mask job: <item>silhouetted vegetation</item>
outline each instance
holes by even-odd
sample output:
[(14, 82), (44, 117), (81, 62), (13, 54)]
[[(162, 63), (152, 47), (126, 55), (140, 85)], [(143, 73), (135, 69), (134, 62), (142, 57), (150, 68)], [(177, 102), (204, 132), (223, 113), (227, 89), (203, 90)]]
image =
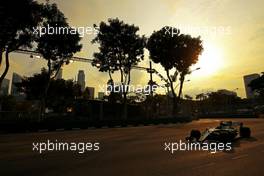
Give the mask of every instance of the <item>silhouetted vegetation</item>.
[[(43, 113), (45, 109), (46, 105), (46, 100), (49, 87), (50, 83), (50, 79), (54, 79), (59, 71), (63, 64), (69, 64), (70, 60), (74, 53), (79, 52), (82, 46), (79, 43), (80, 39), (81, 39), (78, 33), (59, 33), (61, 34), (55, 33), (50, 34), (46, 32), (45, 34), (36, 39), (37, 43), (37, 51), (47, 60), (48, 72), (48, 81), (45, 85), (45, 90), (44, 88), (41, 104), (41, 113)], [(63, 13), (57, 8), (56, 4), (48, 4), (48, 3), (43, 6), (42, 13), (45, 19), (43, 22), (42, 27), (48, 28), (48, 26), (55, 28), (58, 26), (66, 28), (70, 28)]]
[[(77, 84), (72, 81), (74, 80), (69, 80), (67, 81), (62, 79), (56, 80), (55, 81), (54, 79), (50, 81), (48, 90), (47, 91), (47, 98), (46, 103), (47, 101), (46, 107), (51, 109), (55, 112), (66, 112), (67, 108), (71, 108), (73, 105), (74, 101), (78, 98), (82, 96), (81, 87)], [(26, 95), (27, 100), (41, 100), (42, 97), (49, 79), (49, 75), (47, 70), (42, 68), (42, 72), (31, 77), (25, 77), (22, 81), (21, 83), (17, 83), (18, 90)]]
[[(178, 107), (178, 103), (182, 93), (183, 84), (185, 79), (185, 76), (190, 73), (190, 66), (194, 64), (198, 61), (198, 57), (201, 53), (203, 49), (202, 44), (200, 37), (194, 38), (189, 35), (181, 34), (179, 32), (172, 34), (172, 32), (169, 32), (168, 29), (171, 31), (179, 31), (178, 29), (171, 27), (165, 26), (161, 30), (153, 32), (149, 39), (147, 44), (147, 48), (150, 53), (150, 58), (156, 63), (160, 63), (165, 70), (167, 75), (167, 77), (170, 83), (171, 91), (173, 99), (173, 110), (172, 114), (174, 115)], [(180, 85), (178, 96), (178, 98), (176, 94), (174, 88), (174, 83), (177, 79), (178, 74), (179, 75)], [(175, 69), (174, 79), (171, 77), (169, 71)]]
[(248, 108), (247, 106), (247, 102), (246, 102), (235, 94), (231, 94), (224, 93), (220, 91), (214, 91), (216, 92), (203, 93), (196, 95), (197, 102), (199, 111), (199, 113), (203, 114), (218, 113), (235, 113), (239, 112), (236, 110)]
[(129, 85), (131, 80), (131, 70), (133, 65), (137, 65), (142, 59), (143, 61), (144, 54), (145, 38), (138, 35), (139, 28), (133, 25), (126, 24), (118, 19), (109, 19), (107, 23), (101, 22), (99, 26), (99, 32), (97, 36), (93, 39), (92, 43), (97, 43), (100, 45), (99, 52), (93, 54), (95, 58), (93, 64), (93, 65), (98, 67), (100, 71), (109, 73), (110, 80), (114, 81), (113, 80), (111, 74), (116, 71), (120, 71), (120, 82), (123, 87), (124, 91), (122, 91), (124, 106), (124, 118), (126, 118), (126, 108), (128, 88), (127, 85)]
[(1, 1), (0, 4), (0, 68), (2, 67), (3, 55), (4, 53), (5, 57), (5, 68), (0, 78), (0, 88), (2, 83), (2, 82), (8, 72), (10, 64), (9, 61), (9, 54), (14, 51), (20, 48), (24, 47), (31, 48), (35, 37), (33, 28), (38, 26), (42, 19), (41, 12), (41, 6), (36, 1), (30, 0), (10, 0), (6, 1)]
[[(182, 33), (176, 28), (167, 26), (153, 33), (148, 39), (144, 36), (138, 34), (140, 28), (132, 24), (128, 24), (118, 19), (110, 19), (106, 22), (100, 22), (99, 26), (94, 25), (98, 30), (97, 36), (92, 40), (92, 44), (99, 45), (99, 51), (94, 53), (94, 57), (92, 65), (97, 67), (100, 72), (107, 72), (109, 76), (108, 85), (120, 84), (121, 89), (119, 93), (113, 92), (104, 98), (109, 101), (91, 100), (91, 93), (87, 87), (82, 93), (80, 85), (71, 80), (67, 81), (63, 79), (54, 80), (62, 65), (69, 64), (74, 54), (80, 51), (82, 47), (80, 43), (81, 38), (77, 31), (61, 33), (54, 32), (48, 33), (47, 28), (66, 28), (71, 31), (71, 27), (63, 13), (55, 4), (46, 3), (42, 4), (32, 0), (8, 0), (0, 2), (0, 68), (5, 57), (5, 69), (0, 78), (0, 86), (9, 69), (9, 54), (17, 49), (29, 48), (37, 53), (47, 61), (47, 69), (42, 69), (41, 74), (35, 74), (31, 77), (24, 77), (21, 83), (17, 83), (18, 90), (26, 96), (26, 101), (17, 101), (13, 96), (0, 96), (1, 110), (12, 114), (6, 120), (14, 119), (15, 127), (26, 126), (21, 128), (28, 130), (38, 123), (34, 128), (40, 129), (47, 128), (52, 129), (61, 127), (66, 128), (80, 127), (85, 128), (92, 126), (99, 127), (105, 125), (109, 126), (146, 125), (150, 124), (183, 122), (190, 121), (197, 109), (204, 114), (211, 112), (232, 112), (246, 102), (234, 94), (224, 94), (220, 92), (201, 93), (196, 96), (197, 101), (193, 101), (193, 97), (185, 95), (180, 104), (185, 76), (191, 73), (190, 67), (197, 63), (199, 55), (203, 52), (202, 39)], [(172, 95), (172, 99), (167, 95), (151, 94), (147, 96), (139, 93), (132, 93), (127, 90), (131, 80), (131, 69), (143, 60), (145, 47), (149, 50), (151, 60), (159, 64), (165, 69)], [(264, 99), (264, 74), (261, 77), (251, 82), (249, 86)], [(46, 29), (46, 33), (38, 34), (33, 29), (39, 28)], [(120, 80), (113, 80), (112, 74), (120, 72)], [(179, 80), (179, 92), (175, 92), (175, 84)], [(148, 85), (156, 85), (151, 76)], [(46, 118), (36, 120), (39, 115), (46, 115)], [(52, 109), (51, 113), (44, 113), (46, 109)], [(154, 70), (146, 69), (149, 73)], [(177, 115), (178, 119), (171, 118)], [(4, 113), (4, 117), (9, 116)], [(173, 70), (174, 74), (170, 75)], [(169, 115), (170, 108), (172, 111)]]

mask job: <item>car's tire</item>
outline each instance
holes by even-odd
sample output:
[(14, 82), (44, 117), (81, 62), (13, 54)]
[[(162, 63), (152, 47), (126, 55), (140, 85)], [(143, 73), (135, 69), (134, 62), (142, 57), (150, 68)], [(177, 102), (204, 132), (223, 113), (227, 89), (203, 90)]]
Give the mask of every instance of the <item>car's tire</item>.
[(240, 137), (245, 138), (250, 138), (251, 136), (251, 131), (249, 127), (241, 127), (240, 130)]
[(201, 136), (201, 132), (198, 130), (192, 130), (190, 134), (191, 139), (192, 138), (194, 138), (198, 141), (199, 140)]

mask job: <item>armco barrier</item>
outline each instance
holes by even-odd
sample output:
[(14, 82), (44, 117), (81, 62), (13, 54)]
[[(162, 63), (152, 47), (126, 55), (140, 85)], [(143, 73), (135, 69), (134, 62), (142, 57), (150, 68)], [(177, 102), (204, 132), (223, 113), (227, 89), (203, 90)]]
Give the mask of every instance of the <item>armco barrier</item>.
[(79, 120), (81, 119), (75, 120), (74, 119), (67, 117), (69, 118), (64, 118), (64, 120), (49, 119), (38, 122), (28, 121), (22, 121), (4, 122), (0, 122), (0, 132), (5, 133), (10, 133), (31, 132), (35, 132), (43, 130), (52, 131), (58, 130), (59, 129), (70, 130), (78, 128), (78, 129), (97, 128), (107, 127), (111, 128), (118, 127), (137, 126), (142, 125), (146, 126), (149, 125), (153, 125), (173, 123), (179, 123), (190, 122), (192, 119), (188, 117), (174, 117), (151, 119), (138, 119), (132, 120), (134, 119), (124, 120), (99, 120), (95, 121), (87, 120)]

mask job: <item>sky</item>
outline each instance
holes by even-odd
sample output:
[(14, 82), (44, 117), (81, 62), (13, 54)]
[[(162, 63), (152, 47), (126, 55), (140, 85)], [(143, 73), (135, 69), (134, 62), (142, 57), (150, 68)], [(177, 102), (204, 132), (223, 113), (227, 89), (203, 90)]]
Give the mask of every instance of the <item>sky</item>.
[[(50, 4), (55, 2), (68, 19), (69, 25), (77, 27), (90, 27), (103, 21), (107, 21), (108, 18), (118, 18), (129, 24), (134, 24), (140, 28), (139, 34), (149, 36), (155, 31), (159, 30), (164, 26), (171, 26), (179, 28), (182, 33), (189, 34), (195, 37), (200, 36), (203, 41), (204, 50), (197, 64), (191, 67), (192, 69), (201, 68), (200, 70), (194, 71), (186, 79), (191, 81), (185, 83), (183, 93), (193, 96), (198, 94), (221, 89), (235, 90), (240, 97), (245, 97), (245, 92), (243, 80), (244, 75), (255, 73), (260, 73), (264, 71), (264, 44), (264, 14), (263, 10), (264, 4), (264, 0), (254, 0), (250, 1), (240, 0), (198, 0), (194, 1), (190, 0), (74, 0), (50, 0)], [(71, 64), (63, 67), (63, 79), (73, 79), (77, 76), (78, 70), (84, 70), (86, 77), (86, 86), (93, 87), (98, 91), (99, 84), (104, 86), (109, 78), (107, 73), (101, 73), (94, 67), (87, 63), (75, 62)], [(20, 75), (29, 76), (40, 71), (42, 67), (46, 66), (46, 62), (39, 59), (32, 59), (27, 55), (17, 54), (15, 53), (10, 55), (11, 65), (7, 78), (10, 79), (13, 72), (19, 73)], [(76, 56), (91, 58), (93, 57), (93, 53), (97, 51), (98, 46), (91, 44), (91, 40), (96, 36), (93, 34), (86, 34), (81, 41), (83, 48)], [(139, 84), (143, 86), (147, 84), (149, 76), (145, 71), (132, 70), (131, 84), (135, 85)], [(144, 66), (148, 66), (149, 60), (148, 52), (146, 50), (144, 60), (139, 65)], [(162, 67), (158, 63), (152, 66), (165, 76), (166, 76)], [(164, 84), (159, 77), (154, 76), (154, 80), (160, 84)], [(118, 81), (119, 75), (115, 73), (114, 80)]]

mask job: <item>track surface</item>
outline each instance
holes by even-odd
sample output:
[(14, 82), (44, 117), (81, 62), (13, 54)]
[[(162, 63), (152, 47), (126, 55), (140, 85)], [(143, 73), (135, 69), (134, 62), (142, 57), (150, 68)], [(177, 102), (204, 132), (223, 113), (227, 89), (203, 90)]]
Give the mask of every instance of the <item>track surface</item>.
[[(228, 152), (219, 152), (212, 154), (206, 151), (178, 151), (172, 154), (164, 150), (164, 142), (177, 142), (184, 139), (189, 133), (191, 129), (204, 129), (208, 127), (214, 127), (219, 123), (219, 119), (204, 119), (185, 124), (164, 125), (141, 127), (136, 127), (105, 129), (81, 130), (54, 132), (44, 132), (36, 133), (0, 135), (0, 175), (57, 175), (78, 175), (101, 176), (172, 176), (176, 175), (193, 176), (205, 176), (209, 175), (216, 176), (233, 176), (237, 175), (242, 176), (255, 176), (264, 175), (264, 119), (233, 119), (236, 121), (241, 121), (252, 129), (252, 138), (248, 139), (241, 139), (234, 142), (232, 151)], [(46, 140), (69, 142), (100, 142), (100, 150), (96, 152), (86, 152), (82, 154), (70, 151), (59, 151), (45, 152), (40, 154), (32, 150), (32, 143), (35, 142), (48, 141)]]

